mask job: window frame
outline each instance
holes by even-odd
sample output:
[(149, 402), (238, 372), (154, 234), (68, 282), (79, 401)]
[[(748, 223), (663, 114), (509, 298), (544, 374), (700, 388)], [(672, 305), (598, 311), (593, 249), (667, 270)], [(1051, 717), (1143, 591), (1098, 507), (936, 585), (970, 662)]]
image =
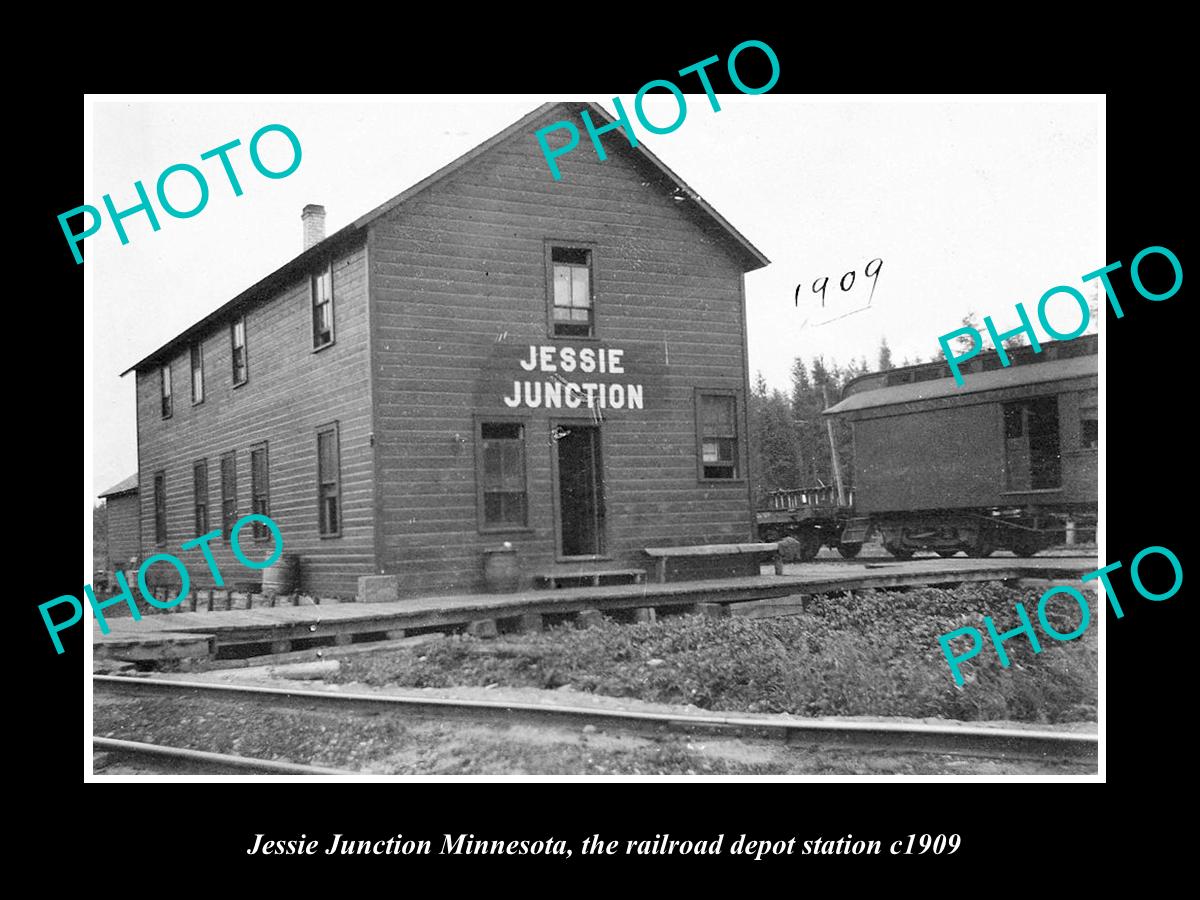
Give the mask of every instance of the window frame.
[[(1002, 442), (1004, 458), (1001, 473), (1001, 496), (1008, 496), (1062, 493), (1066, 488), (1066, 476), (1064, 464), (1066, 453), (1062, 444), (1063, 413), (1061, 393), (1033, 393), (997, 401), (1000, 407)], [(1058, 481), (1057, 485), (1046, 487), (1034, 487), (1033, 450), (1033, 430), (1030, 426), (1033, 404), (1043, 401), (1054, 409), (1056, 443), (1058, 447), (1056, 472)], [(1011, 487), (1012, 475), (1009, 446), (1011, 440), (1023, 440), (1028, 460), (1030, 485), (1027, 489)], [(1015, 408), (1020, 412), (1021, 433), (1009, 437), (1009, 411)]]
[[(318, 352), (336, 343), (336, 325), (335, 304), (336, 294), (333, 276), (332, 259), (328, 259), (321, 270), (310, 274), (310, 310), (312, 330), (312, 352)], [(329, 295), (328, 299), (329, 315), (329, 340), (323, 343), (317, 344), (317, 321), (318, 306), (317, 299), (317, 288), (318, 280), (327, 273), (329, 277)]]
[[(481, 534), (520, 533), (531, 533), (535, 530), (530, 523), (529, 458), (529, 437), (532, 420), (529, 416), (477, 413), (474, 417), (474, 428), (477, 517), (477, 531)], [(520, 440), (525, 520), (523, 524), (507, 523), (487, 524), (486, 517), (484, 455), (482, 428), (484, 424), (493, 425), (518, 425), (522, 427), (522, 436)]]
[[(211, 532), (210, 523), (209, 483), (207, 458), (203, 458), (193, 462), (194, 523), (198, 537)], [(199, 476), (202, 469), (203, 473), (203, 501), (198, 489), (201, 483)], [(200, 522), (201, 511), (203, 511), (204, 522), (203, 527)]]
[[(189, 346), (189, 365), (191, 376), (191, 398), (193, 407), (203, 403), (205, 398), (203, 341), (197, 340)], [(197, 373), (200, 374), (197, 380)]]
[[(227, 540), (231, 539), (232, 527), (238, 521), (237, 462), (237, 454), (235, 449), (221, 454), (220, 461), (221, 496), (221, 534)], [(228, 461), (230, 478), (226, 478), (226, 465)], [(227, 506), (232, 502), (232, 512), (227, 511)], [(232, 487), (231, 491), (227, 492), (227, 487)]]
[[(239, 387), (247, 383), (249, 375), (246, 324), (246, 316), (242, 315), (230, 323), (231, 357), (231, 375), (233, 388)], [(237, 353), (240, 349), (242, 359), (242, 379), (238, 379)], [(237, 332), (239, 324), (241, 328), (241, 345), (239, 349), (237, 342)]]
[[(554, 340), (563, 340), (596, 341), (600, 339), (600, 324), (597, 306), (598, 291), (597, 286), (598, 269), (597, 264), (597, 246), (594, 242), (557, 238), (544, 238), (544, 257), (547, 303), (547, 318), (548, 336)], [(553, 249), (580, 250), (588, 252), (590, 314), (590, 335), (577, 335), (557, 334), (554, 316), (554, 268)]]
[[(1079, 450), (1083, 452), (1098, 452), (1100, 442), (1098, 388), (1082, 392), (1078, 402), (1079, 424)], [(1096, 430), (1095, 444), (1087, 444), (1084, 439), (1084, 425), (1085, 421), (1094, 421)], [(1086, 415), (1087, 411), (1091, 411), (1091, 416)]]
[[(342, 536), (344, 528), (342, 492), (340, 438), (340, 423), (336, 421), (317, 428), (315, 437), (316, 467), (316, 485), (318, 530), (319, 536), (323, 539), (337, 538)], [(332, 482), (322, 481), (321, 458), (321, 435), (330, 433), (334, 435), (334, 463), (336, 480)], [(326, 483), (336, 484), (336, 529), (326, 530), (325, 497), (324, 487)]]
[[(740, 397), (741, 392), (735, 389), (723, 388), (705, 388), (697, 387), (694, 391), (694, 405), (697, 475), (698, 481), (705, 484), (735, 484), (744, 483), (746, 479), (744, 455), (745, 450), (739, 414), (744, 405)], [(732, 398), (733, 404), (732, 416), (733, 422), (733, 436), (714, 436), (720, 439), (733, 439), (734, 459), (732, 465), (733, 476), (728, 478), (706, 476), (705, 471), (706, 465), (703, 458), (703, 446), (705, 437), (702, 410), (704, 396), (716, 396)]]
[(159, 366), (160, 393), (160, 410), (162, 419), (170, 419), (173, 415), (173, 376), (170, 361)]
[[(251, 506), (250, 513), (270, 517), (269, 462), (268, 441), (262, 441), (251, 445), (249, 449), (250, 455), (250, 475), (251, 485), (250, 492)], [(265, 541), (271, 537), (271, 532), (265, 524), (254, 521), (252, 525), (253, 539), (257, 542)], [(255, 454), (261, 452), (263, 460), (263, 473), (264, 483), (259, 485), (256, 475)], [(263, 508), (259, 509), (260, 493)]]
[(153, 491), (155, 542), (158, 547), (166, 544), (168, 539), (166, 476), (165, 470), (158, 470), (153, 477)]

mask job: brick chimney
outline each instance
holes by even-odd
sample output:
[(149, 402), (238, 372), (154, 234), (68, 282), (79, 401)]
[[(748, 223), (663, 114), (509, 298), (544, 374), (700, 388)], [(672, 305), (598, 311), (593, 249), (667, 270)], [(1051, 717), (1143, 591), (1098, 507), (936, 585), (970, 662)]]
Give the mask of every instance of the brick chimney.
[(301, 215), (303, 231), (303, 249), (307, 250), (325, 238), (325, 209), (322, 205), (310, 204), (304, 207)]

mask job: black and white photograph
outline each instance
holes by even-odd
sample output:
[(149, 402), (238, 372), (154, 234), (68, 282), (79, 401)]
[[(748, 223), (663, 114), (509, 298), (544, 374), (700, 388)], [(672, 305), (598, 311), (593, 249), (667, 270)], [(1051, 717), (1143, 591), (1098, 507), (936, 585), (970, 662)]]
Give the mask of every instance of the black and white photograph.
[[(1168, 307), (1179, 288), (1181, 247), (1156, 245), (1117, 261), (1105, 248), (1105, 98), (1101, 95), (792, 95), (769, 89), (774, 54), (754, 41), (706, 70), (617, 95), (89, 95), (85, 151), (91, 167), (80, 207), (61, 217), (64, 260), (82, 260), (87, 294), (85, 467), (93, 553), (88, 591), (42, 608), (49, 644), (83, 630), (91, 742), (87, 781), (503, 779), (1101, 780), (1102, 622), (1115, 599), (1105, 565), (1105, 329), (1139, 306)], [(1143, 597), (1169, 604), (1178, 558), (1148, 529), (1142, 557), (1122, 559)]]

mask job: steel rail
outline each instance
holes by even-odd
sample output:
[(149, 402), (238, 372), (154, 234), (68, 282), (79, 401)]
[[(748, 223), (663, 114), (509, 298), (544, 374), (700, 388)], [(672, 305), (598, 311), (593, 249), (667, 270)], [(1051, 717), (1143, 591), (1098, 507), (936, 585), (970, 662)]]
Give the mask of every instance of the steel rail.
[(273, 760), (269, 760), (132, 741), (92, 736), (93, 748), (122, 754), (183, 761), (266, 774), (355, 776), (361, 774), (356, 772)]
[(218, 698), (276, 702), (281, 705), (308, 707), (323, 706), (376, 714), (388, 711), (427, 717), (489, 717), (507, 721), (524, 718), (559, 723), (606, 725), (640, 731), (685, 730), (712, 732), (727, 731), (782, 738), (788, 744), (897, 751), (908, 750), (931, 753), (1045, 760), (1097, 758), (1099, 738), (1096, 734), (1029, 729), (842, 720), (743, 717), (707, 714), (670, 713), (489, 700), (283, 688), (119, 676), (93, 675), (93, 685), (105, 690), (129, 693), (189, 693)]

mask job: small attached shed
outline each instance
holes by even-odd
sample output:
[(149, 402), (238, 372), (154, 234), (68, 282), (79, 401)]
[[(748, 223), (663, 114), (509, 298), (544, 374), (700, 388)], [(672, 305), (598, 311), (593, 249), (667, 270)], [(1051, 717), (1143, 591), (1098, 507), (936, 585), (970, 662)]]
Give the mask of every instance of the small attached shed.
[(140, 525), (138, 495), (138, 475), (135, 473), (99, 495), (105, 502), (106, 530), (106, 550), (103, 565), (107, 571), (129, 568), (131, 559), (137, 558), (140, 553)]

